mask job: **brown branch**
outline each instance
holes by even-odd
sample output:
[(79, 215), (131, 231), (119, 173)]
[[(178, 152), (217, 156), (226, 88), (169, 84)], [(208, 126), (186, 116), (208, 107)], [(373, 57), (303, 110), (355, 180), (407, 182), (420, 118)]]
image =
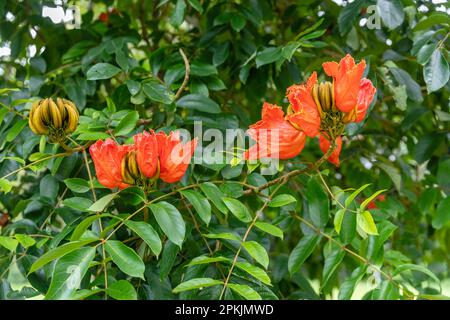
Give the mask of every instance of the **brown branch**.
[(280, 182), (286, 181), (295, 176), (308, 172), (316, 171), (330, 156), (336, 147), (335, 141), (332, 141), (330, 147), (324, 155), (314, 164), (304, 169), (295, 170), (288, 173), (282, 176), (270, 181), (258, 187), (248, 189), (244, 191), (245, 196), (254, 192), (256, 193), (260, 191), (268, 188)]
[(189, 80), (190, 72), (190, 66), (189, 61), (184, 52), (180, 47), (179, 51), (183, 59), (185, 67), (185, 76), (182, 84), (178, 90), (175, 95), (174, 100), (175, 101), (178, 99), (185, 88), (186, 87)]

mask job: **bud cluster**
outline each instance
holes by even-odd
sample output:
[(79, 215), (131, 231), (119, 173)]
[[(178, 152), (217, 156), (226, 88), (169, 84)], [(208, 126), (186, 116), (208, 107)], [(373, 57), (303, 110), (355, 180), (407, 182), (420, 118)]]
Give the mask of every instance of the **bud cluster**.
[(29, 117), (29, 126), (34, 133), (40, 135), (48, 135), (52, 141), (57, 142), (62, 141), (66, 135), (75, 131), (78, 125), (79, 115), (77, 108), (73, 102), (65, 99), (57, 98), (55, 103), (51, 97), (35, 102), (32, 106)]

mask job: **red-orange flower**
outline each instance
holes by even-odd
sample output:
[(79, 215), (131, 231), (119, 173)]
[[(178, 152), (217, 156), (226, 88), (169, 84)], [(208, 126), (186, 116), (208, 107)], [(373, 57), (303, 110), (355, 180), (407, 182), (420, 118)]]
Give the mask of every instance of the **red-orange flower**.
[(173, 183), (179, 181), (185, 173), (189, 165), (192, 156), (197, 145), (197, 138), (183, 144), (180, 139), (179, 132), (171, 132), (168, 136), (163, 132), (156, 133), (159, 153), (160, 175), (159, 177), (164, 181), (168, 183)]
[(271, 158), (286, 159), (293, 158), (301, 152), (305, 143), (306, 137), (303, 131), (298, 130), (289, 123), (284, 117), (284, 113), (281, 107), (265, 102), (262, 111), (262, 120), (250, 126), (250, 128), (247, 132), (252, 139), (257, 142), (244, 154), (245, 159), (250, 160), (265, 158)]
[[(336, 143), (336, 147), (328, 158), (327, 160), (331, 163), (333, 163), (336, 167), (340, 167), (340, 163), (339, 156), (341, 151), (342, 145), (342, 141), (341, 137), (337, 137), (335, 141)], [(322, 134), (319, 137), (319, 144), (320, 148), (324, 154), (328, 151), (331, 145), (330, 141)]]
[(118, 145), (112, 139), (106, 139), (105, 141), (99, 140), (95, 144), (91, 145), (89, 150), (94, 163), (95, 169), (99, 182), (106, 187), (111, 188), (111, 189), (117, 187), (121, 189), (125, 188), (129, 185), (123, 182), (121, 171), (122, 160), (125, 155), (130, 151), (131, 147)]
[(319, 133), (320, 125), (320, 115), (316, 104), (312, 95), (312, 88), (317, 82), (317, 76), (316, 72), (313, 72), (305, 84), (290, 86), (287, 90), (287, 97), (292, 107), (292, 114), (287, 115), (286, 119), (298, 129), (304, 131), (307, 136), (314, 137)]
[(346, 122), (358, 122), (364, 119), (367, 109), (371, 102), (376, 91), (370, 80), (362, 77), (366, 65), (364, 60), (357, 64), (355, 62), (351, 55), (347, 54), (339, 63), (333, 62), (327, 62), (323, 64), (323, 66), (325, 73), (333, 78), (335, 105), (342, 112), (349, 114), (344, 118)]
[(358, 95), (358, 99), (356, 111), (356, 120), (353, 122), (358, 122), (362, 121), (365, 117), (368, 108), (373, 99), (374, 96), (376, 92), (376, 90), (371, 81), (365, 78), (361, 80), (360, 87)]
[(136, 153), (136, 160), (141, 173), (148, 178), (152, 178), (156, 175), (159, 168), (159, 162), (158, 157), (159, 155), (158, 144), (155, 133), (153, 131), (149, 133), (145, 131), (142, 133), (134, 135), (134, 145)]

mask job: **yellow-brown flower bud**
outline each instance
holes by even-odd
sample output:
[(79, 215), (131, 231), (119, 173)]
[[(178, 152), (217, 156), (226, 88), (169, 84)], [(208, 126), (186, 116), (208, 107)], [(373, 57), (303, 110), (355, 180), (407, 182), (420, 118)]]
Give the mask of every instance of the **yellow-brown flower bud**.
[(66, 134), (71, 133), (76, 130), (79, 118), (79, 113), (74, 103), (68, 100), (57, 98), (56, 103), (54, 102), (52, 98), (47, 98), (33, 103), (29, 116), (29, 126), (34, 133), (40, 135), (50, 135), (56, 138), (60, 137)]
[(324, 118), (325, 114), (330, 110), (334, 110), (334, 93), (333, 86), (329, 81), (318, 84), (315, 84), (312, 89), (312, 96), (316, 104), (321, 118)]
[(136, 184), (136, 181), (140, 179), (144, 179), (145, 178), (142, 174), (139, 168), (136, 158), (136, 152), (134, 151), (130, 151), (124, 156), (122, 160), (121, 167), (122, 179), (124, 183), (132, 185)]

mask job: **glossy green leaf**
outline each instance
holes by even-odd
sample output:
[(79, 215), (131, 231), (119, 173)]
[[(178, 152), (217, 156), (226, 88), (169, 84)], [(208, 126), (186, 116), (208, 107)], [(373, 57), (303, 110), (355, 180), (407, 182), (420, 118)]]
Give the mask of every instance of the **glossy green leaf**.
[(32, 273), (46, 265), (48, 263), (64, 256), (68, 254), (97, 240), (98, 239), (88, 239), (84, 240), (76, 241), (66, 243), (47, 252), (38, 258), (32, 265), (28, 273)]
[(127, 220), (124, 224), (133, 231), (141, 238), (145, 241), (155, 255), (158, 257), (162, 249), (161, 241), (158, 234), (151, 225), (145, 222), (141, 221), (135, 221)]
[(269, 262), (269, 258), (268, 254), (266, 250), (262, 245), (255, 241), (247, 241), (242, 244), (242, 245), (250, 255), (251, 256), (260, 264), (266, 269), (268, 268)]
[(177, 208), (170, 204), (166, 202), (158, 202), (160, 203), (152, 204), (148, 205), (160, 227), (169, 239), (171, 241), (181, 247), (185, 237), (185, 233), (186, 229), (184, 221), (180, 213)]
[(74, 293), (80, 286), (82, 280), (88, 270), (90, 264), (93, 260), (95, 256), (95, 247), (83, 247), (67, 254), (58, 260), (54, 269), (50, 286), (45, 296), (45, 300), (64, 300), (72, 298)]
[(188, 200), (192, 205), (202, 221), (207, 225), (208, 225), (211, 219), (211, 206), (208, 200), (198, 192), (193, 190), (184, 190), (180, 192), (183, 196), (187, 198)]
[(109, 285), (106, 291), (108, 295), (116, 300), (137, 300), (137, 293), (135, 289), (131, 283), (129, 281), (125, 280), (119, 280)]
[(185, 291), (203, 288), (222, 284), (223, 282), (221, 281), (209, 278), (195, 278), (181, 283), (173, 289), (174, 294), (175, 293), (179, 293)]
[(121, 271), (133, 277), (138, 277), (144, 279), (145, 266), (141, 258), (137, 255), (135, 251), (121, 242), (116, 240), (108, 240), (105, 244), (105, 248), (107, 253), (111, 256), (112, 260), (118, 267)]
[(248, 223), (253, 220), (249, 210), (248, 209), (243, 203), (236, 199), (231, 198), (223, 197), (222, 200), (235, 217), (239, 219), (239, 220), (243, 222)]
[(320, 241), (321, 237), (316, 234), (307, 234), (301, 239), (295, 247), (290, 254), (288, 262), (288, 269), (291, 276), (299, 270), (302, 265), (306, 260), (312, 253)]

